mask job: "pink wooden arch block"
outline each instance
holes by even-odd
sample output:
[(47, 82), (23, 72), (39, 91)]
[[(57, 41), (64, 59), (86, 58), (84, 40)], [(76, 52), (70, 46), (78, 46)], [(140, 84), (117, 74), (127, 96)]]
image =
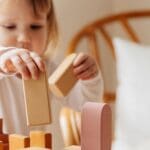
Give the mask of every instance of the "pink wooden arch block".
[(112, 135), (111, 127), (112, 125), (111, 120), (111, 110), (108, 104), (103, 103), (99, 103), (89, 102), (85, 104), (82, 110), (81, 129), (81, 150), (111, 150), (111, 137), (112, 139), (111, 133)]

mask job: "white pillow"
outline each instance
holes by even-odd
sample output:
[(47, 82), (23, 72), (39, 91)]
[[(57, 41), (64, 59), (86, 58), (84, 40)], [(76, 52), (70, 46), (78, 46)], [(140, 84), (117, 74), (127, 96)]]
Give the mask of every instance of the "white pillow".
[[(123, 146), (128, 145), (128, 149), (136, 150), (144, 144), (144, 141), (150, 141), (150, 46), (141, 45), (116, 38), (113, 42), (115, 48), (116, 58), (117, 72), (118, 86), (117, 90), (116, 111), (116, 139), (113, 150), (117, 150), (117, 145), (119, 145), (119, 140)], [(145, 150), (147, 149), (142, 149)]]

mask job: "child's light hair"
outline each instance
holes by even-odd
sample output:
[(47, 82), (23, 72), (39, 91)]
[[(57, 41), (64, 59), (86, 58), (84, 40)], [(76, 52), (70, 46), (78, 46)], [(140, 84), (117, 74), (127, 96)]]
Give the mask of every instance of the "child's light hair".
[(38, 12), (41, 11), (46, 10), (47, 12), (47, 17), (48, 29), (48, 33), (47, 46), (49, 43), (49, 41), (51, 45), (55, 44), (55, 46), (58, 38), (58, 34), (57, 25), (56, 18), (55, 14), (52, 0), (28, 0), (31, 5), (31, 7), (32, 7), (35, 14), (36, 15), (38, 15)]

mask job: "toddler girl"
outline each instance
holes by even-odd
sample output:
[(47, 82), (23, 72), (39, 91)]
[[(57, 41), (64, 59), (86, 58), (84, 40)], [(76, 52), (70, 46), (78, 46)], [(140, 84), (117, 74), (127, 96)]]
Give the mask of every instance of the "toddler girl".
[[(57, 38), (57, 32), (55, 16), (53, 8), (52, 0), (0, 0), (0, 117), (4, 119), (4, 126), (5, 132), (10, 133), (15, 133), (28, 134), (28, 128), (26, 122), (23, 94), (22, 83), (20, 78), (24, 78), (26, 80), (35, 79), (33, 80), (38, 80), (40, 72), (45, 72), (46, 68), (50, 74), (53, 70), (53, 63), (49, 60), (47, 60), (46, 66), (42, 57), (46, 50), (50, 41), (51, 43)], [(90, 56), (84, 53), (80, 53), (73, 63), (74, 67), (73, 71), (77, 78), (81, 79), (80, 80), (73, 89), (67, 97), (63, 98), (60, 102), (61, 102), (73, 108), (80, 110), (83, 104), (87, 101), (99, 101), (102, 94), (102, 80), (100, 76), (99, 70), (94, 59)], [(58, 98), (51, 94), (52, 101)]]

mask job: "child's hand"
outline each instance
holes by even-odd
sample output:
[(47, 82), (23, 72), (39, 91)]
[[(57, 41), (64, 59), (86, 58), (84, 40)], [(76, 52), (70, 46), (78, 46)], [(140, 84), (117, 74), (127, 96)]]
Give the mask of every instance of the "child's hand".
[(33, 79), (38, 79), (41, 70), (43, 73), (45, 70), (45, 66), (43, 61), (39, 55), (33, 52), (29, 51), (25, 49), (17, 48), (11, 48), (11, 49), (7, 51), (0, 55), (0, 70), (5, 73), (8, 74), (13, 73), (17, 73), (21, 74), (22, 77), (27, 80), (28, 79), (32, 78)]
[(78, 79), (87, 80), (95, 77), (98, 73), (98, 67), (96, 62), (93, 57), (87, 54), (81, 53), (76, 57), (75, 61), (74, 59), (73, 67), (74, 65), (74, 70), (73, 70), (75, 75), (76, 75)]

